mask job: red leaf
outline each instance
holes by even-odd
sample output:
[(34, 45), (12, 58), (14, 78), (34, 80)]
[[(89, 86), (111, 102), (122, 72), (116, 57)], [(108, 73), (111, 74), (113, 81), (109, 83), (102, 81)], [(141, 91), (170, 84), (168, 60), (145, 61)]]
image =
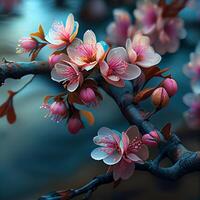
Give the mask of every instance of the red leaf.
[(7, 114), (7, 119), (10, 124), (13, 124), (16, 120), (16, 114), (13, 106), (13, 102), (11, 100), (9, 107), (8, 105)]
[(146, 88), (144, 89), (138, 93), (137, 94), (134, 98), (134, 102), (136, 103), (140, 103), (139, 102), (144, 100), (151, 96), (151, 95), (155, 89), (156, 88)]
[(162, 129), (161, 132), (166, 140), (169, 140), (171, 136), (171, 123), (167, 123)]
[(3, 103), (0, 107), (0, 118), (4, 116), (4, 114), (5, 116), (9, 105), (9, 101), (7, 99), (7, 101)]

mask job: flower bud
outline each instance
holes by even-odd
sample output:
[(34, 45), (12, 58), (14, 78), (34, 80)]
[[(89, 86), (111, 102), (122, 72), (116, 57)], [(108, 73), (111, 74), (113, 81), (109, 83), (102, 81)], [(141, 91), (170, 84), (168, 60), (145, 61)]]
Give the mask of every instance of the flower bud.
[(176, 94), (176, 93), (178, 89), (178, 88), (177, 84), (175, 80), (170, 78), (168, 78), (164, 80), (162, 85), (163, 89), (164, 87), (170, 97)]
[(151, 97), (152, 102), (157, 109), (160, 109), (164, 107), (168, 104), (169, 100), (169, 97), (167, 91), (162, 87), (160, 87), (155, 90), (154, 91)]
[(17, 53), (25, 53), (29, 52), (34, 49), (36, 48), (37, 44), (37, 43), (34, 39), (30, 38), (21, 38), (23, 39), (19, 40), (18, 48), (17, 49)]
[(70, 133), (74, 134), (78, 133), (80, 129), (84, 128), (84, 126), (80, 118), (80, 115), (78, 114), (74, 114), (68, 121), (68, 129)]
[(88, 87), (89, 88), (85, 88), (81, 89), (80, 94), (80, 98), (82, 101), (83, 102), (86, 104), (96, 104), (97, 98), (96, 100), (96, 96), (94, 90)]
[(65, 102), (61, 99), (59, 100), (57, 100), (50, 105), (47, 103), (42, 103), (44, 104), (40, 107), (46, 109), (49, 111), (47, 115), (46, 114), (45, 119), (46, 117), (50, 117), (52, 120), (57, 122), (57, 123), (64, 119), (67, 115), (67, 108)]
[(62, 52), (61, 54), (54, 54), (50, 55), (48, 61), (51, 66), (53, 66), (57, 63), (60, 62), (63, 56)]
[(143, 135), (142, 140), (143, 143), (151, 147), (153, 147), (157, 146), (157, 145), (160, 140), (160, 138), (157, 132), (156, 131), (152, 131), (148, 134)]

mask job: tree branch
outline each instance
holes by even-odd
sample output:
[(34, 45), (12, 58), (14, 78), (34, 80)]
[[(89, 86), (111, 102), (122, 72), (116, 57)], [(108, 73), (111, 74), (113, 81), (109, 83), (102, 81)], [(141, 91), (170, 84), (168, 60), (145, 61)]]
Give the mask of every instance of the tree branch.
[(50, 73), (51, 69), (51, 68), (48, 63), (49, 62), (40, 62), (36, 61), (30, 62), (14, 62), (6, 61), (6, 60), (1, 63), (0, 64), (0, 86), (4, 83), (6, 79), (11, 78), (15, 79), (19, 79), (24, 76), (30, 74), (39, 74)]
[[(160, 152), (158, 156), (152, 161), (148, 161), (144, 164), (136, 164), (136, 169), (149, 172), (157, 177), (164, 179), (175, 180), (189, 173), (196, 171), (200, 171), (200, 152), (193, 152), (188, 150), (181, 142), (178, 137), (174, 133), (169, 140), (165, 140), (160, 131), (155, 128), (153, 124), (149, 121), (144, 119), (142, 115), (141, 110), (139, 106), (133, 104), (133, 89), (132, 85), (130, 81), (126, 81), (126, 84), (124, 88), (118, 88), (111, 86), (107, 84), (99, 78), (98, 82), (100, 87), (104, 90), (113, 98), (123, 114), (130, 124), (136, 124), (142, 134), (146, 134), (153, 130), (157, 130), (161, 138), (161, 141), (159, 147)], [(30, 74), (39, 74), (50, 73), (51, 69), (47, 62), (38, 62), (18, 63), (10, 62), (8, 63), (4, 63), (0, 65), (0, 83), (2, 83), (8, 78), (12, 78), (16, 79), (20, 78), (25, 75)], [(112, 176), (112, 172), (107, 174), (95, 177), (92, 181), (82, 187), (81, 188), (51, 193), (40, 198), (40, 200), (62, 200), (71, 199), (76, 196), (83, 194), (86, 194), (86, 199), (90, 197), (93, 191), (100, 185), (110, 183), (114, 181)], [(164, 168), (159, 166), (161, 161), (167, 156), (173, 164), (169, 167)]]

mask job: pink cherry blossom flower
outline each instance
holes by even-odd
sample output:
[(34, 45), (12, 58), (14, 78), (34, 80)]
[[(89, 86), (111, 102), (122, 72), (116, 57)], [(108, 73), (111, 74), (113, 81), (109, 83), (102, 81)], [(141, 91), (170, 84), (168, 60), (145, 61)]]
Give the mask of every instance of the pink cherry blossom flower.
[(183, 20), (177, 17), (175, 18), (163, 19), (157, 27), (157, 34), (154, 34), (154, 36), (150, 36), (152, 39), (152, 44), (153, 44), (156, 51), (163, 55), (164, 54), (167, 52), (172, 53), (176, 52), (179, 47), (180, 42), (180, 38), (181, 39), (185, 38), (186, 34), (186, 32), (184, 28), (184, 25)]
[(55, 53), (51, 55), (50, 54), (48, 61), (51, 66), (55, 66), (54, 65), (62, 60), (64, 55), (63, 53), (59, 54), (55, 54)]
[(86, 70), (88, 71), (92, 69), (101, 61), (105, 58), (106, 53), (108, 49), (108, 45), (103, 41), (97, 43), (96, 41), (96, 37), (93, 31), (89, 30), (85, 32), (83, 37), (83, 41), (77, 38), (75, 39), (71, 45), (67, 48), (67, 52), (69, 57), (72, 61), (74, 63), (82, 68), (82, 70)]
[(69, 59), (65, 56), (64, 60), (63, 60), (55, 65), (51, 72), (51, 76), (52, 80), (56, 81), (57, 82), (63, 82), (67, 87), (68, 91), (72, 92), (76, 90), (80, 84), (82, 84), (83, 81), (83, 77), (82, 73), (78, 70), (78, 68), (75, 64), (71, 63), (66, 59)]
[(19, 40), (19, 43), (17, 49), (16, 47), (16, 52), (20, 54), (22, 53), (26, 53), (30, 52), (36, 48), (37, 46), (37, 42), (33, 39), (29, 37), (27, 38), (23, 38)]
[(136, 33), (131, 42), (131, 39), (127, 39), (126, 46), (126, 47), (131, 63), (136, 64), (143, 67), (149, 67), (153, 66), (157, 64), (161, 61), (161, 57), (159, 54), (155, 53), (154, 49), (150, 46), (150, 41), (148, 37), (147, 36), (143, 36), (140, 32)]
[(184, 116), (189, 127), (193, 129), (200, 129), (200, 95), (191, 93), (187, 94), (186, 94), (183, 99), (184, 103), (188, 106), (189, 106), (189, 110), (184, 113)]
[(196, 49), (195, 52), (191, 53), (190, 55), (190, 59), (189, 63), (188, 63), (184, 66), (183, 71), (187, 77), (188, 76), (189, 78), (196, 79), (200, 79), (200, 44), (199, 44)]
[(143, 144), (142, 139), (142, 137), (138, 130), (138, 128), (136, 126), (132, 126), (128, 128), (128, 130), (122, 133), (122, 137), (121, 146), (123, 150), (123, 156), (121, 160), (117, 164), (113, 166), (113, 176), (114, 180), (123, 179), (127, 179), (133, 174), (135, 167), (135, 163), (138, 163), (143, 164), (145, 160), (147, 160), (149, 156), (149, 152), (147, 146)]
[(113, 130), (103, 127), (98, 132), (98, 136), (94, 137), (94, 143), (100, 146), (92, 151), (91, 157), (96, 160), (103, 160), (104, 163), (111, 166), (110, 168), (113, 172), (113, 176), (114, 180), (123, 179), (127, 179), (134, 173), (135, 163), (143, 164), (147, 159), (149, 155), (147, 146), (143, 144), (141, 136), (136, 126), (131, 126), (126, 132), (120, 133), (117, 131)]
[(128, 12), (124, 10), (120, 9), (115, 9), (113, 13), (114, 17), (114, 22), (111, 22), (108, 26), (106, 32), (107, 30), (107, 37), (108, 43), (110, 43), (116, 45), (125, 45), (126, 40), (129, 36), (131, 33), (133, 29), (133, 27), (131, 24), (131, 18)]
[(79, 25), (78, 22), (74, 21), (74, 17), (73, 14), (69, 14), (66, 21), (66, 25), (64, 26), (65, 25), (61, 22), (54, 22), (48, 34), (45, 38), (50, 44), (49, 45), (51, 48), (56, 49), (62, 49), (69, 45), (74, 39), (76, 36), (78, 32)]
[(123, 47), (118, 47), (110, 50), (107, 56), (106, 62), (104, 61), (103, 61), (99, 64), (100, 66), (100, 70), (102, 75), (107, 82), (115, 86), (119, 87), (123, 87), (124, 85), (124, 80), (131, 80), (135, 79), (140, 76), (141, 72), (140, 68), (138, 66), (131, 64), (128, 63), (129, 59), (128, 60), (128, 55), (126, 51)]
[(68, 111), (67, 113), (67, 108), (65, 102), (64, 103), (63, 99), (59, 99), (55, 100), (52, 104), (45, 103), (39, 108), (42, 108), (48, 110), (47, 116), (46, 114), (45, 117), (46, 118), (48, 117), (51, 118), (51, 120), (56, 121), (58, 123), (64, 119), (67, 115)]
[(150, 1), (146, 1), (141, 3), (141, 2), (137, 5), (137, 9), (135, 9), (134, 13), (135, 19), (136, 17), (137, 22), (141, 29), (144, 34), (148, 34), (153, 33), (156, 29), (157, 23), (159, 18), (160, 18), (162, 11), (162, 9), (157, 6), (159, 5), (155, 4), (154, 4)]
[(122, 156), (122, 150), (120, 147), (121, 134), (118, 132), (105, 127), (101, 127), (98, 132), (98, 136), (94, 137), (93, 142), (94, 140), (94, 143), (100, 146), (92, 151), (91, 153), (91, 157), (96, 160), (103, 160), (104, 163), (108, 165), (113, 165), (117, 163), (121, 160)]
[(183, 21), (178, 17), (164, 17), (162, 16), (163, 12), (163, 8), (159, 7), (158, 6), (158, 5), (150, 1), (147, 1), (142, 3), (138, 4), (138, 8), (134, 11), (135, 18), (140, 30), (141, 30), (143, 34), (149, 36), (151, 43), (156, 51), (157, 52), (161, 54), (165, 54), (167, 52), (173, 53), (174, 52), (179, 48), (180, 39), (184, 38), (186, 34)]

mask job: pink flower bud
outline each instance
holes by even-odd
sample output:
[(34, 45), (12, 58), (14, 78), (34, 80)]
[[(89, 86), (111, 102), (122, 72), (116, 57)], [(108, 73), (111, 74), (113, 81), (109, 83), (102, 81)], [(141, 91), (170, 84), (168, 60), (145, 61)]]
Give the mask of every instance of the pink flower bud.
[(162, 87), (160, 87), (155, 90), (154, 91), (151, 97), (152, 102), (157, 109), (160, 109), (166, 106), (169, 102), (169, 97), (167, 91)]
[(157, 132), (156, 131), (152, 131), (148, 134), (143, 135), (142, 140), (143, 143), (151, 147), (153, 147), (157, 146), (157, 145), (160, 140), (160, 138)]
[(93, 89), (89, 88), (83, 88), (82, 90), (81, 88), (80, 95), (80, 99), (86, 104), (96, 104), (97, 101), (95, 93)]
[(178, 88), (177, 84), (175, 80), (170, 78), (168, 78), (164, 80), (162, 85), (165, 89), (170, 97), (176, 94), (176, 93), (178, 89)]
[(53, 66), (57, 63), (60, 62), (63, 57), (63, 56), (62, 52), (61, 54), (54, 54), (50, 55), (48, 61), (51, 66)]
[(23, 39), (19, 40), (18, 48), (17, 49), (17, 53), (25, 53), (29, 52), (34, 49), (36, 48), (37, 44), (37, 43), (34, 39), (30, 38), (21, 38)]
[(46, 109), (49, 111), (47, 115), (46, 114), (45, 119), (46, 117), (50, 117), (52, 120), (57, 122), (57, 123), (64, 119), (67, 115), (68, 114), (66, 105), (64, 101), (62, 100), (58, 100), (54, 102), (50, 105), (46, 103), (45, 103), (40, 107)]
[(75, 114), (69, 119), (68, 124), (68, 129), (70, 133), (74, 134), (78, 133), (80, 129), (84, 128), (84, 126), (80, 118), (79, 114)]

